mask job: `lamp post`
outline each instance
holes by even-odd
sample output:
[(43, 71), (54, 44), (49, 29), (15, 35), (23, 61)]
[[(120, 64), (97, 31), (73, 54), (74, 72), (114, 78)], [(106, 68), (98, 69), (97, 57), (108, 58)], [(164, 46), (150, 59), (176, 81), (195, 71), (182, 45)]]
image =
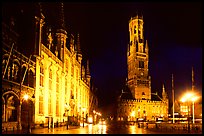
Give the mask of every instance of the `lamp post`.
[(27, 132), (28, 134), (31, 133), (30, 123), (29, 116), (29, 109), (30, 111), (29, 106), (30, 108), (29, 104), (29, 100), (28, 102), (29, 97), (28, 94), (25, 94), (23, 98), (24, 98), (25, 102), (26, 100), (28, 104), (28, 127)]
[(82, 111), (83, 117), (83, 128), (84, 126), (84, 113), (86, 109), (87, 108), (82, 108), (83, 113)]
[(96, 114), (95, 116), (96, 111), (94, 109), (93, 111), (93, 115), (94, 113), (93, 118), (93, 123), (95, 126), (95, 120), (96, 116), (95, 118)]
[(188, 117), (188, 133), (190, 133), (190, 129), (189, 116), (189, 109), (190, 105), (189, 107), (189, 101), (192, 101), (193, 105), (193, 109), (192, 107), (193, 111), (193, 125), (195, 123), (194, 110), (194, 105), (195, 99), (196, 101), (198, 97), (196, 96), (192, 93), (187, 93), (181, 100), (182, 102), (186, 102), (187, 100)]
[(199, 97), (194, 97), (191, 99), (193, 103), (193, 125), (195, 122), (195, 112), (194, 114), (195, 110), (195, 102), (198, 98)]
[(68, 130), (69, 117), (68, 114), (69, 111), (69, 107), (66, 102), (65, 107), (65, 111), (67, 114), (67, 124), (66, 122), (67, 130)]

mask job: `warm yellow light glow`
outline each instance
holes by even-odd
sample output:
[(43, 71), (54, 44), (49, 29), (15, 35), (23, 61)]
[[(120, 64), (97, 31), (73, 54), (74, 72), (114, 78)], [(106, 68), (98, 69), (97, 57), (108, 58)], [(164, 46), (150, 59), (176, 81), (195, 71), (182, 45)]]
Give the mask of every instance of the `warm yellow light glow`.
[(135, 111), (132, 111), (131, 116), (135, 116)]
[(87, 108), (82, 108), (83, 113), (86, 109)]
[(196, 97), (194, 93), (188, 93), (184, 95), (185, 96), (181, 98), (181, 101), (184, 102), (189, 101), (189, 100), (193, 102), (194, 102), (198, 99), (197, 95)]
[(195, 97), (191, 98), (192, 101), (195, 102), (198, 98), (199, 97)]
[(88, 117), (88, 121), (89, 123), (93, 123), (93, 117)]
[(192, 93), (187, 93), (184, 97), (187, 99), (191, 98), (194, 94)]
[(93, 111), (94, 115), (96, 111), (94, 109)]
[(181, 100), (181, 102), (185, 102), (186, 100), (187, 99), (183, 97)]
[(23, 98), (26, 100), (28, 100), (29, 97), (28, 94), (25, 94)]

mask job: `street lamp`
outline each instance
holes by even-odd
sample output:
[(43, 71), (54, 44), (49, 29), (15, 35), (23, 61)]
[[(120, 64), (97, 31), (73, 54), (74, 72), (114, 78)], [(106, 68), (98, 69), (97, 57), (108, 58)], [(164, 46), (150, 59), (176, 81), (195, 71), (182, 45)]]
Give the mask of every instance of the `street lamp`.
[(194, 106), (195, 108), (194, 103), (198, 98), (199, 97), (194, 97), (191, 99), (193, 103), (193, 125), (195, 122), (195, 116), (194, 109), (195, 109)]
[(29, 106), (29, 100), (28, 102), (29, 97), (28, 94), (25, 94), (23, 97), (24, 100), (27, 101), (28, 105), (28, 128), (27, 133), (31, 133), (30, 123), (29, 116), (29, 109), (30, 111)]
[(65, 111), (67, 114), (67, 131), (68, 129), (68, 125), (69, 121), (68, 123), (69, 119), (68, 113), (69, 111), (69, 107), (67, 103), (65, 105)]
[(95, 118), (96, 114), (95, 116), (96, 111), (94, 109), (93, 111), (93, 124), (95, 124), (95, 119), (96, 117)]
[(84, 113), (86, 109), (87, 108), (82, 108), (83, 113), (82, 111), (83, 117), (83, 128), (84, 126)]
[(190, 133), (190, 129), (189, 118), (189, 101), (192, 101), (193, 105), (193, 125), (195, 123), (194, 114), (194, 102), (199, 98), (197, 97), (192, 93), (188, 93), (186, 94), (185, 94), (183, 98), (181, 100), (182, 102), (186, 102), (187, 100), (188, 117), (188, 133)]

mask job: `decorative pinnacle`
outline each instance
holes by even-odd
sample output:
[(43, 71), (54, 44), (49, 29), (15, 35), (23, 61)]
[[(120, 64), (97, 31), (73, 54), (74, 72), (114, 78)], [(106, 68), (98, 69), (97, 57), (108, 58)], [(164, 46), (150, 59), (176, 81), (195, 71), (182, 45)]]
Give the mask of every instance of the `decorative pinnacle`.
[(163, 93), (165, 93), (164, 83), (163, 86)]
[(77, 35), (77, 51), (80, 55), (81, 54), (80, 41), (79, 36), (79, 32)]
[(89, 60), (87, 60), (87, 61), (86, 74), (89, 75), (90, 75), (89, 64)]

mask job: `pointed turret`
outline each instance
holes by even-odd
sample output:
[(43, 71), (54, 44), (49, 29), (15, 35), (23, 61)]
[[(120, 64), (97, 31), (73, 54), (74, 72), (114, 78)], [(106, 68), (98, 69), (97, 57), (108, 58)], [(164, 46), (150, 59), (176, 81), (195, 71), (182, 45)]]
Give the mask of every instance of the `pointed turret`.
[(42, 28), (44, 24), (44, 20), (45, 18), (43, 14), (42, 13), (42, 9), (40, 1), (38, 4), (37, 2), (36, 9), (37, 9), (35, 13), (35, 44), (34, 55), (40, 56), (41, 54), (41, 50), (42, 34)]
[(77, 35), (77, 46), (76, 44), (77, 48), (77, 58), (79, 62), (80, 64), (82, 59), (82, 54), (81, 50), (80, 45), (79, 32)]
[(87, 60), (87, 61), (86, 74), (87, 76), (91, 76), (90, 75), (89, 62), (89, 60)]
[(69, 44), (70, 42), (70, 51), (73, 52), (74, 52), (75, 47), (74, 44), (75, 43), (74, 39), (74, 35), (72, 34), (71, 33), (70, 37), (69, 41), (70, 40)]
[(165, 99), (167, 98), (167, 96), (164, 85), (163, 83), (162, 94), (162, 98)]
[(61, 59), (64, 63), (64, 51), (65, 53), (64, 49), (66, 45), (67, 32), (66, 32), (65, 28), (64, 13), (64, 5), (61, 1), (61, 3), (57, 4), (59, 13), (58, 13), (59, 15), (57, 21), (58, 21), (57, 24), (57, 31), (56, 33), (57, 41), (58, 53), (59, 51), (58, 58)]
[(47, 41), (48, 47), (51, 51), (53, 44), (53, 40), (52, 35), (51, 28), (50, 26), (47, 34)]
[(85, 71), (84, 65), (82, 65), (81, 70), (81, 79), (84, 80), (86, 76)]
[(58, 5), (58, 10), (59, 12), (58, 16), (59, 14), (58, 19), (57, 25), (58, 29), (62, 29), (65, 30), (65, 25), (64, 12), (64, 6), (63, 2), (60, 2)]
[(89, 86), (90, 84), (91, 77), (90, 73), (89, 64), (89, 60), (87, 60), (86, 75), (86, 76)]

